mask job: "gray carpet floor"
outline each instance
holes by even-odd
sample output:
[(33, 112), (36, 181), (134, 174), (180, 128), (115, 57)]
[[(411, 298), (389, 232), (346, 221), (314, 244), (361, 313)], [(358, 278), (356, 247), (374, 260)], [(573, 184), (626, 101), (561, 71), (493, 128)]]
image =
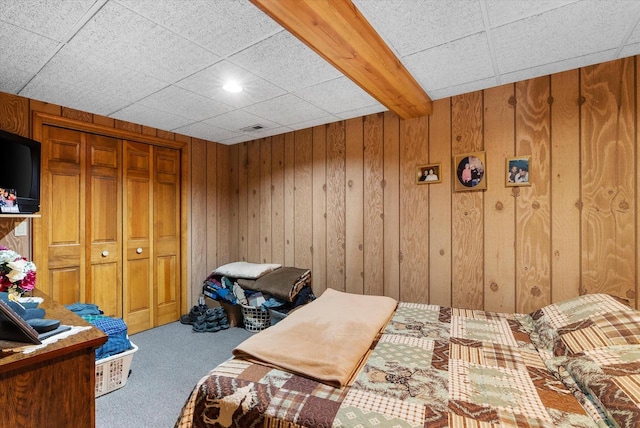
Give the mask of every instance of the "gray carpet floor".
[(253, 334), (243, 328), (235, 327), (213, 333), (193, 333), (191, 326), (176, 322), (129, 336), (131, 340), (139, 349), (134, 353), (131, 365), (131, 373), (123, 387), (96, 398), (96, 428), (144, 428), (148, 427), (173, 428), (181, 409), (196, 383), (213, 368), (230, 357), (233, 348)]

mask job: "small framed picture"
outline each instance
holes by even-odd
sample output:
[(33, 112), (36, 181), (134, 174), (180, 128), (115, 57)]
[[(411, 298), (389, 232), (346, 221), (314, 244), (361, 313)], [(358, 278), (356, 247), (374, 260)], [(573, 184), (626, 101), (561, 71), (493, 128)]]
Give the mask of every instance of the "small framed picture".
[(441, 164), (439, 163), (433, 164), (421, 165), (417, 167), (416, 176), (416, 182), (419, 184), (424, 184), (441, 183)]
[(487, 189), (485, 152), (474, 152), (453, 156), (453, 170), (455, 173), (454, 180), (454, 191), (468, 191), (483, 190)]
[(506, 158), (506, 187), (517, 186), (531, 186), (530, 168), (530, 156), (521, 156), (523, 157)]

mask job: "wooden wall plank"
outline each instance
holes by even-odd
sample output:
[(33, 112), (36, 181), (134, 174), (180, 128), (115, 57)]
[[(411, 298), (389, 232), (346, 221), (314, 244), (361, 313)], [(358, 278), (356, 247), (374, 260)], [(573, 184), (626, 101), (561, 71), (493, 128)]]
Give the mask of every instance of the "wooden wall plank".
[(238, 158), (239, 179), (237, 184), (238, 188), (238, 227), (239, 231), (238, 246), (238, 260), (248, 261), (248, 219), (249, 217), (248, 208), (248, 143), (237, 144)]
[(346, 121), (346, 141), (345, 174), (346, 185), (345, 192), (345, 228), (347, 232), (345, 239), (345, 265), (346, 269), (345, 278), (345, 287), (347, 292), (360, 294), (364, 294), (364, 264), (363, 243), (364, 237), (363, 210), (364, 204), (363, 193), (364, 189), (363, 178), (363, 159), (364, 153), (363, 130), (363, 117), (357, 117)]
[(260, 218), (261, 214), (260, 199), (260, 144), (259, 140), (248, 141), (247, 150), (247, 212), (248, 216), (247, 229), (247, 261), (258, 263), (260, 262), (260, 242), (261, 238), (260, 229)]
[(295, 151), (294, 200), (295, 252), (294, 263), (296, 267), (305, 268), (311, 268), (312, 264), (312, 208), (313, 204), (312, 193), (312, 165), (313, 145), (312, 138), (313, 136), (311, 127), (306, 129), (295, 132)]
[[(207, 248), (208, 244), (207, 234), (211, 230), (207, 220), (207, 205), (209, 192), (207, 190), (207, 174), (210, 169), (207, 166), (207, 147), (205, 141), (194, 139), (191, 144), (191, 163), (190, 167), (191, 177), (191, 201), (190, 240), (191, 246), (190, 251), (192, 255), (190, 268), (191, 276), (191, 282), (189, 285), (189, 294), (192, 298), (191, 306), (197, 300), (197, 296), (201, 294), (201, 288), (202, 282), (207, 274), (207, 256), (209, 252)], [(216, 192), (210, 192), (215, 196)]]
[(384, 289), (384, 295), (397, 299), (400, 298), (400, 171), (400, 119), (395, 113), (385, 112), (383, 116), (383, 128), (384, 174), (383, 190), (384, 202), (384, 251), (384, 275), (383, 279)]
[[(455, 192), (452, 196), (452, 304), (458, 307), (475, 309), (483, 307), (484, 263), (484, 215), (484, 199), (481, 191)], [(481, 91), (452, 97), (452, 155), (484, 151), (482, 114), (483, 110), (482, 95)]]
[(259, 140), (260, 160), (260, 179), (259, 183), (260, 219), (260, 263), (272, 263), (272, 167), (271, 151), (272, 145), (271, 138), (264, 138)]
[(450, 236), (451, 226), (451, 195), (452, 191), (451, 168), (451, 117), (450, 98), (434, 101), (434, 110), (429, 119), (429, 163), (440, 163), (441, 182), (429, 186), (429, 303), (447, 306), (451, 306), (451, 240)]
[(319, 296), (327, 287), (327, 231), (326, 192), (327, 187), (326, 176), (326, 125), (313, 127), (313, 168), (312, 172), (313, 176), (312, 180), (313, 190), (313, 239), (312, 266), (312, 286), (315, 294)]
[(272, 172), (271, 181), (272, 185), (271, 200), (271, 209), (272, 229), (271, 233), (272, 243), (272, 263), (284, 264), (285, 259), (284, 228), (285, 230), (284, 215), (284, 136), (281, 134), (276, 136), (271, 137), (271, 150)]
[[(238, 254), (233, 254), (232, 245), (232, 241), (238, 241), (238, 234), (233, 234), (232, 220), (233, 211), (229, 207), (241, 200), (234, 194), (235, 187), (232, 180), (233, 178), (229, 171), (229, 166), (232, 159), (231, 153), (232, 149), (230, 146), (220, 145), (217, 150), (217, 166), (214, 171), (217, 175), (217, 191), (216, 198), (218, 206), (227, 208), (218, 212), (216, 253), (217, 257), (217, 263), (221, 265), (227, 263), (234, 261)], [(236, 233), (240, 232), (236, 226)], [(237, 147), (234, 151), (238, 152)]]
[(31, 134), (29, 119), (29, 99), (15, 95), (0, 92), (0, 129), (29, 138)]
[(515, 231), (513, 219), (515, 211), (515, 203), (511, 188), (506, 187), (506, 159), (515, 155), (514, 105), (509, 102), (515, 98), (514, 85), (510, 84), (486, 90), (484, 94), (484, 138), (487, 145), (491, 143), (491, 153), (486, 160), (488, 173), (484, 215), (485, 231), (485, 250), (484, 268), (485, 272), (484, 293), (485, 299), (484, 306), (486, 310), (500, 312), (515, 312), (515, 255), (514, 251)]
[(418, 185), (416, 174), (417, 166), (428, 162), (428, 121), (426, 117), (400, 121), (400, 251), (401, 255), (400, 272), (400, 301), (429, 302), (429, 274), (428, 267), (429, 243), (428, 232), (429, 228), (428, 185)]
[(345, 121), (332, 123), (327, 126), (327, 288), (332, 288), (341, 291), (345, 291), (345, 237), (346, 233), (345, 226), (345, 152), (346, 138)]
[(548, 76), (516, 83), (516, 155), (521, 156), (530, 155), (529, 175), (530, 187), (517, 187), (516, 205), (516, 305), (519, 310), (529, 312), (548, 304), (551, 300), (550, 251), (551, 247), (550, 236), (550, 126), (550, 80)]
[(579, 296), (581, 287), (580, 270), (580, 174), (576, 174), (575, 168), (566, 168), (580, 158), (579, 123), (579, 70), (573, 70), (551, 76), (551, 94), (553, 101), (551, 108), (551, 182), (551, 243), (552, 247), (551, 270), (552, 285), (551, 300), (555, 302)]
[[(229, 175), (232, 185), (230, 186), (232, 192), (230, 205), (231, 217), (229, 226), (231, 235), (234, 238), (228, 243), (229, 247), (229, 254), (232, 261), (240, 260), (239, 249), (239, 243), (237, 237), (239, 234), (239, 205), (237, 199), (233, 198), (233, 195), (237, 195), (240, 191), (238, 186), (240, 181), (239, 174), (240, 152), (240, 147), (236, 145), (230, 148), (229, 155), (229, 163), (230, 167), (225, 172)], [(218, 259), (219, 264), (227, 263)]]
[(581, 75), (582, 96), (585, 101), (582, 107), (581, 145), (582, 173), (582, 267), (584, 291), (589, 293), (602, 292), (635, 299), (635, 255), (637, 250), (635, 240), (635, 177), (637, 173), (635, 166), (634, 77), (634, 63), (632, 57), (621, 60), (584, 68)]
[[(201, 278), (200, 283), (204, 280), (208, 274), (218, 266), (217, 254), (219, 245), (217, 237), (218, 214), (221, 210), (218, 209), (217, 190), (218, 188), (216, 168), (206, 167), (206, 182), (207, 196), (205, 200), (206, 204), (206, 224), (207, 230), (205, 235), (206, 239), (206, 269), (205, 276)], [(207, 166), (217, 165), (217, 161), (218, 143), (206, 143), (206, 153), (205, 158)], [(195, 233), (199, 233), (197, 228)]]
[(295, 220), (294, 197), (295, 155), (295, 144), (294, 133), (291, 132), (284, 135), (284, 217), (285, 259), (284, 264), (287, 266), (295, 266), (295, 239), (294, 218)]
[(373, 295), (384, 295), (384, 282), (380, 279), (384, 278), (384, 244), (383, 240), (384, 234), (384, 199), (383, 190), (384, 184), (383, 113), (364, 116), (363, 133), (364, 138), (363, 179), (364, 188), (363, 193), (364, 203), (363, 222), (363, 255), (364, 277), (364, 294)]

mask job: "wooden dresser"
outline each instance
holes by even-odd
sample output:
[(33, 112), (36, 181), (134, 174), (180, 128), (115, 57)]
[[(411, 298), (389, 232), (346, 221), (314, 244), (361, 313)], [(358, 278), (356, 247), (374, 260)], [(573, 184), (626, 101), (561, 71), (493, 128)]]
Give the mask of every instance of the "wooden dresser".
[[(44, 428), (95, 427), (95, 349), (107, 341), (107, 336), (96, 327), (75, 334), (28, 354), (0, 352), (0, 427), (39, 427)], [(46, 299), (38, 306), (46, 310), (46, 318), (59, 319), (63, 325), (84, 326), (92, 326), (90, 324), (61, 305), (52, 301), (48, 296), (36, 290), (33, 295)], [(0, 342), (4, 348), (9, 342)]]

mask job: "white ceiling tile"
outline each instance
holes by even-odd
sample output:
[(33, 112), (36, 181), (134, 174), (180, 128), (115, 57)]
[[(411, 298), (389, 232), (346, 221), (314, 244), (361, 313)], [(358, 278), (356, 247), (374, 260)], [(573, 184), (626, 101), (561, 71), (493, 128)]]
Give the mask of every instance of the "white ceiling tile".
[(176, 114), (172, 114), (149, 107), (149, 106), (136, 103), (119, 110), (109, 116), (113, 118), (123, 120), (164, 130), (168, 130), (184, 126), (194, 121)]
[(346, 77), (342, 77), (298, 90), (294, 93), (310, 103), (328, 112), (333, 112), (337, 114), (347, 111), (372, 106), (380, 106), (379, 102)]
[(300, 130), (316, 126), (332, 123), (341, 120), (341, 118), (331, 115), (322, 116), (304, 121), (291, 124), (290, 127), (295, 130)]
[(371, 106), (359, 108), (352, 110), (342, 112), (335, 115), (337, 117), (341, 119), (349, 119), (382, 112), (389, 110), (381, 104), (377, 104)]
[(8, 64), (0, 62), (0, 92), (15, 94), (19, 92), (22, 87), (33, 77), (33, 74), (13, 67)]
[(356, 6), (388, 44), (402, 57), (480, 32), (484, 30), (484, 26), (479, 0), (463, 0), (453, 1), (431, 0), (354, 0)]
[(579, 0), (547, 0), (525, 1), (486, 0), (485, 1), (490, 26), (495, 27), (519, 20), (567, 5)]
[(244, 137), (241, 133), (232, 131), (214, 126), (203, 122), (199, 122), (173, 129), (173, 131), (184, 135), (188, 135), (210, 141), (216, 142), (227, 139), (237, 137)]
[(288, 126), (292, 124), (313, 120), (327, 116), (326, 112), (291, 94), (287, 94), (282, 96), (259, 103), (246, 107), (244, 110), (252, 114), (282, 125)]
[(403, 63), (421, 85), (427, 93), (450, 86), (455, 86), (474, 81), (485, 79), (494, 75), (489, 48), (485, 33), (480, 33), (402, 58)]
[(35, 99), (55, 104), (88, 112), (107, 116), (111, 113), (127, 105), (128, 101), (109, 96), (103, 93), (100, 93), (83, 88), (70, 85), (62, 82), (49, 80), (39, 76), (35, 76), (18, 95), (25, 97)]
[(81, 55), (70, 46), (66, 46), (44, 66), (39, 75), (48, 79), (62, 82), (129, 101), (134, 101), (151, 94), (165, 87), (167, 84), (151, 77), (106, 61), (102, 58), (85, 54)]
[(210, 98), (199, 95), (175, 86), (169, 86), (139, 101), (139, 104), (146, 106), (172, 114), (177, 114), (192, 121), (200, 121), (204, 119), (222, 114), (233, 109), (233, 108)]
[(634, 2), (635, 6), (630, 8), (616, 7), (614, 2), (581, 1), (510, 24), (495, 28), (492, 32), (499, 72), (503, 74), (564, 60), (568, 57), (580, 57), (591, 53), (604, 51), (616, 48), (621, 45), (637, 21), (640, 13), (640, 2)]
[(282, 31), (259, 43), (254, 45), (243, 51), (230, 57), (231, 61), (270, 82), (286, 90), (293, 91), (342, 76), (337, 70), (296, 38), (286, 32)]
[(193, 0), (189, 1), (179, 0), (117, 0), (121, 4), (178, 34), (221, 56), (225, 56), (245, 48), (283, 29), (277, 23), (263, 13), (256, 7), (246, 0)]
[[(192, 75), (178, 82), (177, 85), (191, 91), (223, 102), (234, 107), (239, 108), (281, 95), (285, 93), (283, 89), (228, 61), (223, 60)], [(235, 81), (243, 87), (242, 93), (230, 93), (222, 89), (222, 85), (229, 81)]]
[(620, 52), (618, 58), (623, 58), (640, 54), (640, 43), (636, 43), (634, 44), (630, 44), (625, 46)]
[(62, 0), (34, 1), (26, 0), (3, 0), (0, 10), (0, 21), (7, 22), (53, 40), (58, 41), (66, 41), (62, 39), (66, 34), (96, 2), (95, 0), (72, 0), (68, 1)]
[(242, 110), (236, 110), (205, 120), (204, 122), (215, 126), (221, 128), (239, 132), (243, 128), (256, 125), (260, 125), (268, 129), (279, 127), (280, 125)]
[(491, 78), (482, 79), (469, 82), (459, 85), (445, 87), (440, 89), (436, 89), (428, 92), (428, 94), (432, 100), (435, 100), (466, 93), (488, 88), (494, 87), (499, 85), (497, 77), (489, 77)]
[(56, 51), (60, 47), (58, 42), (41, 36), (31, 32), (0, 21), (0, 63), (6, 65), (10, 65), (17, 69), (29, 72), (37, 72)]

